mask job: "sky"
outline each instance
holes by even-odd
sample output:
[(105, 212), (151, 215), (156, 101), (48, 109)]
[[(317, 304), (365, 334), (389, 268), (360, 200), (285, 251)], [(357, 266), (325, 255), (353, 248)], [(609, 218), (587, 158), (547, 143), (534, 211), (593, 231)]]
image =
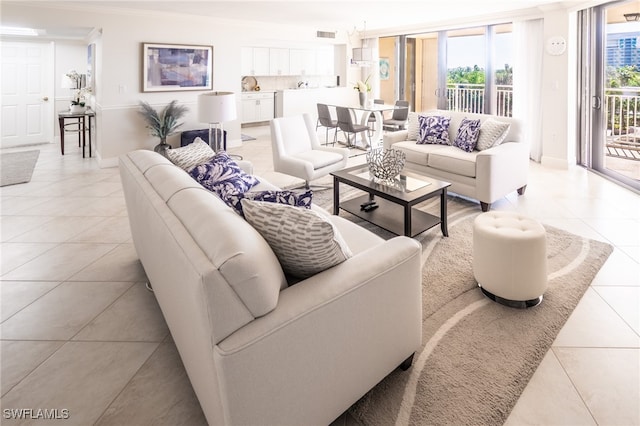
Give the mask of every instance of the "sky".
[[(476, 36), (452, 37), (447, 39), (447, 69), (477, 65), (481, 68), (485, 68), (485, 60), (484, 35), (478, 35)], [(496, 68), (502, 69), (506, 63), (513, 67), (513, 58), (512, 37), (511, 33), (502, 33), (495, 36), (494, 42), (496, 47), (495, 58), (495, 62)]]

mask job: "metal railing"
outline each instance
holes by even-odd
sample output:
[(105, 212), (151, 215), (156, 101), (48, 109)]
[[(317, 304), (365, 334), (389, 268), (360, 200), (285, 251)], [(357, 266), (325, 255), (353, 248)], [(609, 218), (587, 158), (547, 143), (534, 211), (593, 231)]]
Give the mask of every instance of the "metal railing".
[(614, 89), (610, 88), (605, 90), (604, 106), (607, 136), (606, 141), (606, 153), (608, 156), (635, 160), (640, 160), (640, 88), (636, 87)]
[[(483, 113), (485, 102), (485, 88), (484, 84), (447, 84), (447, 106), (449, 110), (473, 113)], [(513, 85), (496, 85), (496, 114), (500, 116), (512, 117), (513, 105)]]

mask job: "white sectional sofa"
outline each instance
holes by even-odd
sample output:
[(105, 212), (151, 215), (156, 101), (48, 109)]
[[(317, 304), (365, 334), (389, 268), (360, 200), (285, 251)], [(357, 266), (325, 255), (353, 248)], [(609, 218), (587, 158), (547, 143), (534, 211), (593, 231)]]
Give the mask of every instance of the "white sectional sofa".
[[(258, 232), (216, 195), (203, 187), (182, 170), (157, 153), (139, 150), (120, 157), (121, 176), (134, 244), (208, 422), (213, 425), (325, 425), (330, 423), (399, 365), (410, 366), (410, 358), (421, 342), (422, 311), (421, 282), (421, 246), (412, 239), (400, 236), (386, 241), (346, 219), (324, 213), (340, 232), (354, 256), (333, 267), (289, 286), (275, 253)], [(263, 180), (254, 190), (276, 189)]]
[[(442, 110), (433, 110), (419, 113), (410, 112), (407, 130), (384, 134), (383, 141), (384, 147), (402, 150), (406, 155), (406, 168), (451, 183), (450, 191), (479, 201), (483, 211), (488, 211), (492, 203), (512, 192), (516, 191), (522, 196), (527, 186), (530, 147), (521, 140), (519, 122), (512, 118)], [(510, 127), (503, 142), (486, 150), (467, 152), (455, 146), (432, 144), (417, 144), (418, 115), (439, 115), (451, 118), (449, 129), (449, 140), (454, 141), (461, 122), (464, 118), (479, 119), (481, 123), (490, 118), (502, 122), (509, 123)]]

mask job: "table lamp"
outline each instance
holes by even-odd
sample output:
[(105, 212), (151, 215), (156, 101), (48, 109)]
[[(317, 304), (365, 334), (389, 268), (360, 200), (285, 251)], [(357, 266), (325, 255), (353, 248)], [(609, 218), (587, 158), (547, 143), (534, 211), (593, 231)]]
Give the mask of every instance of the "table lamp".
[[(216, 153), (223, 149), (222, 143), (224, 135), (223, 130), (223, 122), (234, 120), (237, 116), (236, 109), (235, 94), (232, 92), (219, 92), (215, 91), (201, 94), (198, 98), (198, 117), (200, 122), (209, 123), (209, 143)], [(212, 132), (215, 128), (215, 138), (212, 138)]]

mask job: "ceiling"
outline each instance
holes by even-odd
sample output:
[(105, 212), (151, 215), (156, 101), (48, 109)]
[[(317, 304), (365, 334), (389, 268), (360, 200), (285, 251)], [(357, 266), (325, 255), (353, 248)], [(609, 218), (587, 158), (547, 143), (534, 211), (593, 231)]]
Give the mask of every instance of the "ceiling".
[[(516, 15), (539, 13), (544, 10), (581, 4), (585, 4), (585, 0), (425, 0), (418, 1), (396, 0), (343, 0), (339, 1), (285, 0), (276, 1), (270, 0), (247, 1), (235, 0), (220, 1), (212, 0), (195, 0), (179, 1), (155, 0), (133, 1), (111, 0), (75, 1), (59, 1), (37, 0), (35, 1), (20, 1), (21, 4), (33, 4), (46, 5), (51, 7), (98, 11), (116, 11), (145, 14), (149, 20), (148, 13), (178, 13), (187, 15), (208, 16), (225, 19), (284, 25), (309, 26), (322, 31), (338, 31), (343, 30), (351, 32), (357, 29), (361, 34), (369, 31), (374, 35), (392, 32), (396, 29), (425, 29), (441, 23), (449, 23), (492, 16), (497, 14)], [(66, 30), (59, 28), (46, 28), (49, 37)]]

